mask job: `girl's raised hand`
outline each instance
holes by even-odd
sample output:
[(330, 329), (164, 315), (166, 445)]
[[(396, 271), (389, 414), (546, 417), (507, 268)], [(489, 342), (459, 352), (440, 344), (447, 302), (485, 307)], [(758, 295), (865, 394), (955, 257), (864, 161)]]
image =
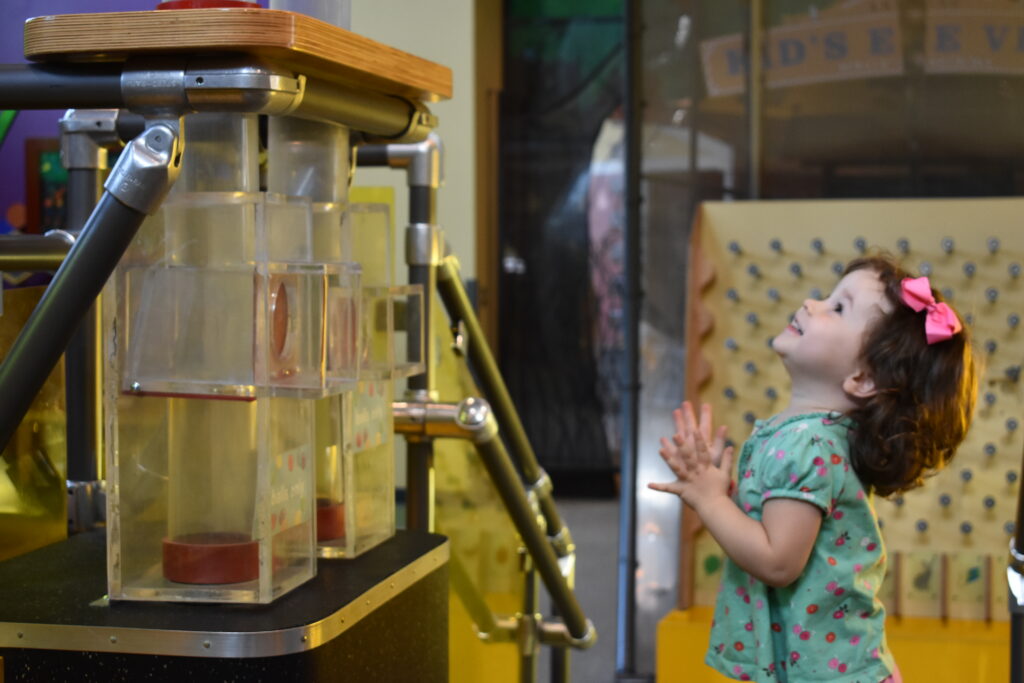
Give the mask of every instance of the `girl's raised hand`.
[[(729, 496), (733, 447), (723, 447), (718, 454), (719, 462), (714, 462), (714, 456), (701, 430), (687, 428), (681, 436), (678, 432), (672, 441), (662, 438), (659, 453), (676, 477), (676, 481), (660, 483), (652, 482), (647, 485), (651, 489), (678, 495), (687, 503), (699, 511), (701, 503), (718, 496)], [(691, 408), (689, 416), (693, 416)]]
[(680, 407), (673, 411), (673, 418), (676, 428), (676, 433), (672, 438), (677, 446), (681, 446), (687, 435), (698, 431), (709, 446), (712, 462), (717, 466), (721, 463), (722, 455), (725, 448), (727, 429), (724, 425), (719, 427), (712, 438), (713, 425), (712, 406), (708, 404), (702, 404), (699, 423), (695, 415), (692, 403), (688, 401), (683, 401)]

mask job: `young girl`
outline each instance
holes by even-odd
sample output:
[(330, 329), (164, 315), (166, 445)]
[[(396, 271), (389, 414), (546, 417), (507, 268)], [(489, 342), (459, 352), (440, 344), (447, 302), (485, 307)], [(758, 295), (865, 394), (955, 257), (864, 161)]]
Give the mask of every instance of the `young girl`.
[(969, 428), (977, 390), (970, 340), (959, 318), (924, 277), (913, 279), (887, 257), (876, 256), (852, 261), (832, 294), (823, 301), (807, 300), (772, 343), (793, 382), (789, 406), (771, 419), (757, 421), (738, 458), (738, 486), (730, 483), (732, 447), (725, 447), (725, 427), (713, 434), (710, 406), (703, 407), (699, 423), (689, 402), (674, 412), (677, 431), (672, 440), (662, 439), (661, 455), (678, 479), (649, 485), (652, 489), (677, 494), (692, 507), (728, 557), (722, 579), (706, 662), (726, 675), (741, 680), (784, 682), (877, 683), (901, 680), (884, 635), (884, 610), (877, 596), (885, 572), (886, 556), (872, 499), (919, 486), (925, 476), (947, 464)]

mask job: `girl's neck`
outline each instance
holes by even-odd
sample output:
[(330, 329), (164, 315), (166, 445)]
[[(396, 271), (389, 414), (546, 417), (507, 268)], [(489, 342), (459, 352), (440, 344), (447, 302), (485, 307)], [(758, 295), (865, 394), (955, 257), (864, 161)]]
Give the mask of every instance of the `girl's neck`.
[(778, 414), (777, 418), (784, 419), (803, 414), (823, 412), (830, 413), (845, 413), (856, 406), (845, 395), (839, 396), (823, 396), (817, 393), (809, 392), (801, 392), (797, 386), (792, 386), (789, 404)]

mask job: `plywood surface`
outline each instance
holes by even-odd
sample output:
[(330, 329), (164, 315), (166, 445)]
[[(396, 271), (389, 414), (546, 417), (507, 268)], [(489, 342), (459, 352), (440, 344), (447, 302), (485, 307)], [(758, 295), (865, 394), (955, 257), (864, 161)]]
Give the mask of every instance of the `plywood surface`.
[(276, 10), (234, 8), (57, 15), (36, 17), (25, 22), (24, 51), (27, 59), (44, 62), (93, 61), (121, 61), (132, 55), (227, 53), (250, 54), (313, 76), (365, 89), (427, 102), (450, 98), (452, 94), (452, 77), (450, 69), (305, 15)]

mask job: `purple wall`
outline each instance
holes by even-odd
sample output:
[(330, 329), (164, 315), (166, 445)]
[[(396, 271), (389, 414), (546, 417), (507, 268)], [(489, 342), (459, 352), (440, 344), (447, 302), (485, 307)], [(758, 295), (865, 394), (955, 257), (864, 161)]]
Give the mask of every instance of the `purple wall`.
[[(24, 169), (25, 140), (29, 138), (58, 138), (57, 122), (64, 111), (22, 111), (17, 117), (0, 149), (0, 235), (19, 228), (20, 216), (24, 216), (25, 194)], [(25, 20), (42, 15), (98, 12), (153, 10), (159, 0), (4, 0), (2, 4), (2, 20), (0, 24), (0, 64), (24, 63), (23, 48), (23, 25)]]

